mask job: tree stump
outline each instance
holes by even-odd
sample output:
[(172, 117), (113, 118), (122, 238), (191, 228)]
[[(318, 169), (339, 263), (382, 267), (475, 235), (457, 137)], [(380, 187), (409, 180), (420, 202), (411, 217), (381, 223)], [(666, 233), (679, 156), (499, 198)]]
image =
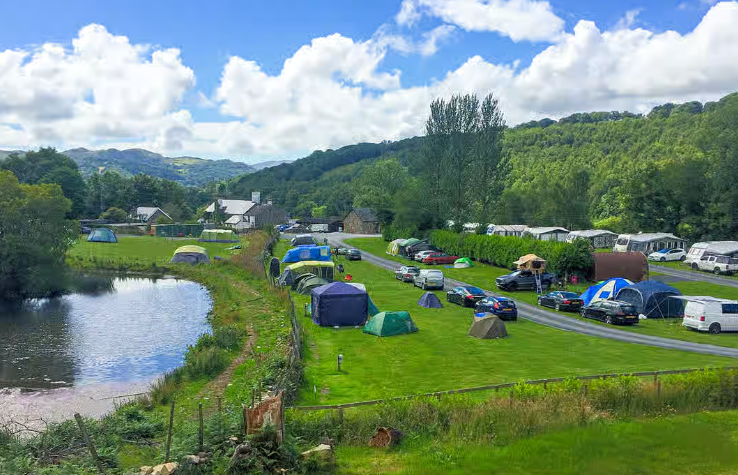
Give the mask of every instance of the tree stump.
[(397, 445), (402, 437), (402, 433), (395, 428), (387, 427), (379, 427), (370, 442), (369, 445), (373, 447), (391, 447)]

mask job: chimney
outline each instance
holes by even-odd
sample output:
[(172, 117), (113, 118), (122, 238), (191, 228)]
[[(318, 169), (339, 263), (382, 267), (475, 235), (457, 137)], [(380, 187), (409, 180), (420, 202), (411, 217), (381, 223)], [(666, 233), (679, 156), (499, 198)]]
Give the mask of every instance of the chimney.
[(258, 191), (253, 191), (252, 194), (251, 201), (257, 204), (260, 204), (260, 192)]

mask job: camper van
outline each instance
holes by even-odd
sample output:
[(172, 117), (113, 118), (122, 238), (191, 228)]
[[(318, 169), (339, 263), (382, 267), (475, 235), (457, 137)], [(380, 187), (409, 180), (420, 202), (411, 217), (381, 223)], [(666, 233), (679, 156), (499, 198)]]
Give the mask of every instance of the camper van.
[(703, 256), (717, 255), (733, 257), (738, 257), (738, 242), (734, 241), (709, 241), (707, 242), (699, 242), (692, 245), (687, 253), (684, 264), (692, 266), (692, 263), (697, 263), (701, 260)]
[(708, 331), (709, 333), (716, 334), (722, 331), (738, 331), (738, 301), (734, 301), (709, 297), (694, 297), (688, 298), (684, 313), (683, 326), (699, 331)]
[(653, 252), (665, 249), (684, 249), (686, 244), (685, 240), (668, 233), (640, 233), (638, 234), (623, 234), (619, 235), (613, 248), (613, 252), (626, 252), (633, 251), (642, 252), (647, 255)]

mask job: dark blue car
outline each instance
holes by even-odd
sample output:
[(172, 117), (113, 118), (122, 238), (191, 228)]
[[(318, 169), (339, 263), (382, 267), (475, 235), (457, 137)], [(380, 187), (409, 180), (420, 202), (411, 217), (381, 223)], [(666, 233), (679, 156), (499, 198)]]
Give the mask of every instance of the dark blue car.
[(477, 302), (474, 308), (475, 314), (480, 313), (490, 313), (497, 316), (502, 320), (511, 321), (517, 320), (517, 308), (514, 301), (505, 297), (497, 297), (489, 296)]

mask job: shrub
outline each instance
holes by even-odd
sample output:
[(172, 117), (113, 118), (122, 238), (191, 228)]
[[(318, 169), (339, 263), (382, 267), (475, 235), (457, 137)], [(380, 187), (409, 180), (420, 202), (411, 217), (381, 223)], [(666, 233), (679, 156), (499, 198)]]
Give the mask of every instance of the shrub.
[(185, 358), (185, 370), (190, 377), (194, 379), (203, 376), (211, 376), (220, 373), (229, 363), (229, 358), (226, 351), (215, 347), (205, 349), (197, 351), (194, 347), (190, 347), (187, 352)]
[(182, 368), (178, 368), (174, 370), (166, 373), (163, 376), (152, 383), (150, 393), (151, 401), (155, 404), (168, 404), (173, 400), (183, 378), (184, 372)]
[(238, 349), (241, 345), (242, 340), (245, 334), (244, 330), (235, 326), (228, 326), (222, 327), (216, 329), (213, 336), (215, 345), (220, 348), (227, 350), (231, 350)]

